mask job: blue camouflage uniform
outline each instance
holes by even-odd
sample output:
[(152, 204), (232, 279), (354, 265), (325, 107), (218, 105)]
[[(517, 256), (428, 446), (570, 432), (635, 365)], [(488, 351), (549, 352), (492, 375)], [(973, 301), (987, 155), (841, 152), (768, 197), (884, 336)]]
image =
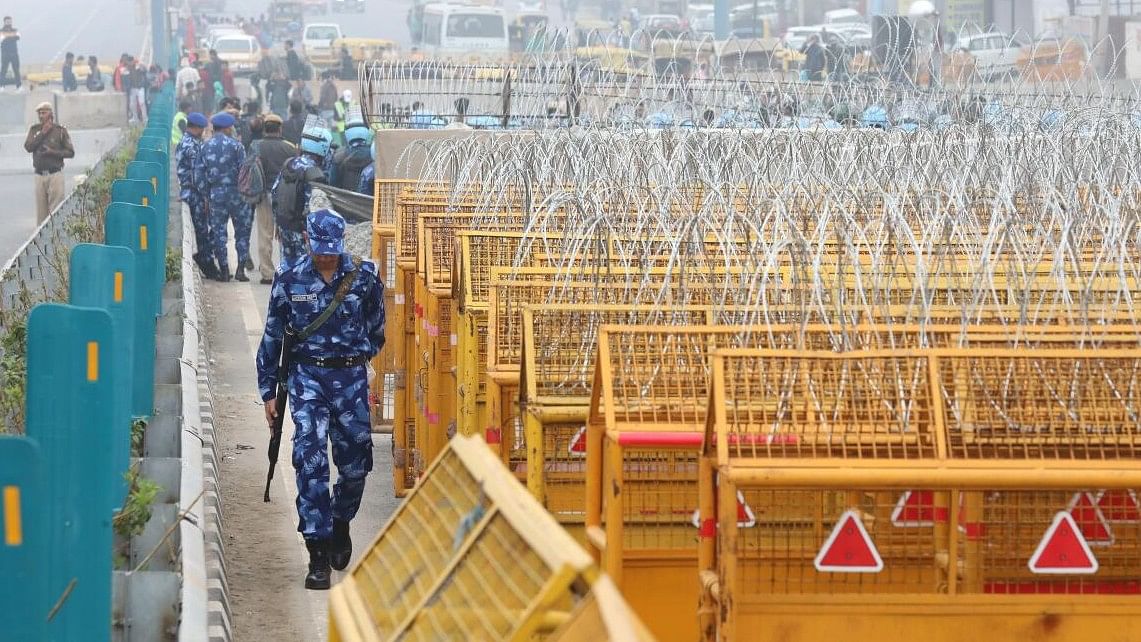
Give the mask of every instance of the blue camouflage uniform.
[(375, 194), (374, 188), (375, 176), (375, 163), (369, 163), (362, 171), (357, 189), (358, 192), (365, 195), (372, 196)]
[[(288, 266), (294, 264), (306, 255), (302, 232), (285, 229), (278, 223), (277, 230), (280, 241), (282, 266)], [(309, 168), (320, 168), (317, 161), (311, 155), (303, 154), (287, 161), (285, 167), (302, 174)], [(271, 189), (271, 205), (276, 221), (278, 217), (278, 189), (281, 183), (281, 174), (279, 174)], [(304, 200), (306, 211), (312, 192), (312, 183), (307, 181), (304, 186)], [(328, 175), (326, 171), (326, 183)]]
[(237, 183), (239, 170), (245, 157), (243, 145), (232, 137), (217, 132), (209, 140), (203, 143), (196, 164), (196, 172), (200, 179), (198, 183), (207, 195), (210, 209), (209, 224), (211, 239), (210, 244), (221, 271), (225, 274), (229, 274), (227, 251), (227, 225), (232, 219), (235, 231), (235, 241), (239, 266), (249, 257), (249, 240), (252, 221), (248, 215), (249, 211), (239, 194)]
[[(334, 519), (350, 521), (359, 509), (367, 473), (371, 471), (373, 462), (366, 365), (330, 369), (300, 362), (320, 358), (374, 356), (384, 344), (383, 285), (372, 262), (362, 261), (349, 293), (334, 314), (306, 340), (295, 347), (289, 373), (289, 403), (295, 427), (292, 458), (297, 477), (299, 530), (308, 541), (331, 538)], [(267, 402), (275, 396), (278, 384), (276, 366), (286, 324), (300, 331), (330, 305), (340, 280), (353, 269), (353, 258), (342, 251), (336, 273), (330, 284), (324, 281), (310, 256), (277, 271), (272, 287), (264, 335), (257, 356), (258, 385), (263, 401)], [(333, 460), (338, 470), (337, 480), (330, 498), (327, 441), (332, 440)], [(308, 217), (310, 239), (314, 238), (314, 221), (323, 215), (341, 217), (322, 209)]]
[(202, 139), (186, 132), (176, 148), (176, 172), (180, 186), (180, 200), (187, 204), (194, 229), (196, 245), (195, 261), (213, 261), (205, 198), (194, 178), (194, 166), (202, 144)]

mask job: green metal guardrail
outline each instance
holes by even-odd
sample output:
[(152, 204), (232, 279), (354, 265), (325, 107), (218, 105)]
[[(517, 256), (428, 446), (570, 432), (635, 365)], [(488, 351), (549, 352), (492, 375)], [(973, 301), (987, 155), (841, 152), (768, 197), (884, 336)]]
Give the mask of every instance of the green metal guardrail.
[(111, 186), (112, 203), (105, 210), (105, 244), (78, 244), (70, 254), (69, 302), (38, 304), (27, 317), (26, 437), (0, 436), (0, 564), (8, 578), (0, 586), (0, 600), (9, 615), (4, 630), (15, 639), (109, 641), (112, 634), (112, 518), (126, 495), (125, 477), (130, 463), (130, 418), (152, 415), (156, 319), (161, 312), (161, 291), (165, 281), (166, 221), (169, 210), (169, 146), (174, 89), (168, 84), (152, 105), (149, 123), (123, 176)]

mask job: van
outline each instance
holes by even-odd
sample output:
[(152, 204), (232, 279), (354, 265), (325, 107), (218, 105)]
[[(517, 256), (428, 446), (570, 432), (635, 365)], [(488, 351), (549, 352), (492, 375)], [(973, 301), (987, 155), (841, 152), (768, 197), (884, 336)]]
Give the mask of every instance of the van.
[(449, 4), (427, 4), (423, 9), (421, 41), (427, 54), (434, 57), (485, 61), (491, 61), (507, 57), (510, 52), (510, 41), (503, 10), (497, 7)]
[(851, 9), (837, 9), (824, 12), (824, 17), (823, 24), (828, 26), (852, 23), (864, 23), (865, 19), (858, 11)]
[(303, 28), (301, 43), (303, 53), (314, 67), (325, 67), (335, 64), (338, 60), (338, 55), (333, 46), (334, 41), (344, 38), (340, 25), (336, 23), (310, 23)]
[(231, 71), (235, 76), (252, 74), (257, 69), (260, 58), (260, 45), (255, 37), (246, 35), (227, 34), (216, 37), (210, 48), (217, 52), (219, 59), (229, 63)]

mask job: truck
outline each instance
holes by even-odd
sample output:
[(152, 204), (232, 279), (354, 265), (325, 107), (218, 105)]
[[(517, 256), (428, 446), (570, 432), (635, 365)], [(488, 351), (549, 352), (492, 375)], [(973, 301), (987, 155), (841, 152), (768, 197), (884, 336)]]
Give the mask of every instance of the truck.
[(365, 13), (365, 5), (364, 0), (331, 0), (331, 9), (333, 13), (347, 13), (351, 12), (360, 13)]

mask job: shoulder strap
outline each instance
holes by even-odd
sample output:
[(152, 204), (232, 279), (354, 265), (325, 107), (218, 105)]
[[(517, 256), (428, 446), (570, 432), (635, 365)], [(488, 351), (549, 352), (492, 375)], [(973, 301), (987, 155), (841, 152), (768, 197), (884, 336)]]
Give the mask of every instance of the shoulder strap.
[(303, 342), (325, 323), (342, 303), (347, 296), (359, 271), (361, 263), (359, 257), (352, 256), (353, 269), (342, 278), (330, 304), (317, 318), (297, 334), (297, 343)]

